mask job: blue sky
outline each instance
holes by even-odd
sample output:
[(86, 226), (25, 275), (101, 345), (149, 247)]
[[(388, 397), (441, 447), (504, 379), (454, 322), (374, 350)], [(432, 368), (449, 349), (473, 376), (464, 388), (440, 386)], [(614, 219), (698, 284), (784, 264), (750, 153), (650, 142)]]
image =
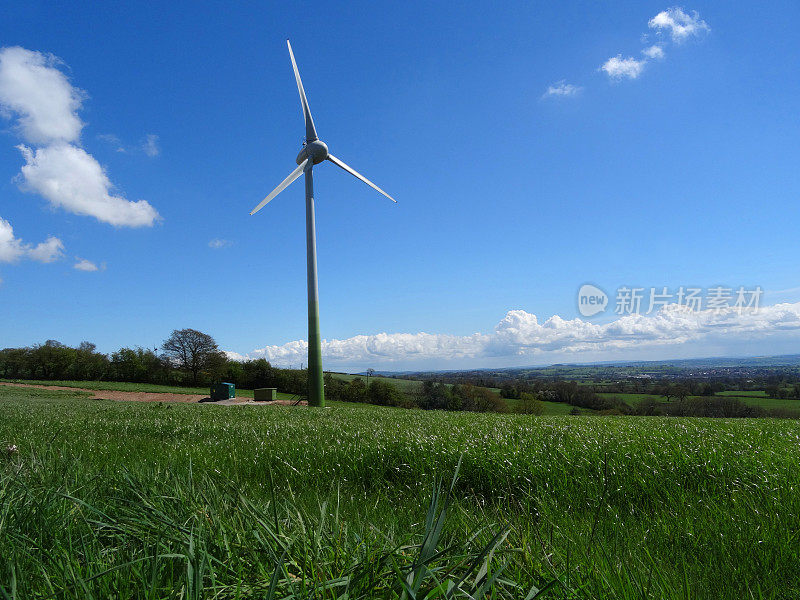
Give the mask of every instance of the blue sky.
[[(0, 73), (0, 346), (26, 345), (54, 338), (73, 345), (88, 339), (105, 351), (133, 345), (158, 346), (173, 328), (192, 327), (211, 333), (225, 350), (291, 365), (302, 361), (306, 331), (304, 202), (302, 181), (294, 184), (254, 217), (248, 212), (293, 169), (304, 126), (284, 40), (291, 38), (319, 135), (337, 155), (398, 199), (396, 206), (329, 163), (315, 169), (321, 315), (327, 367), (402, 369), (537, 364), (545, 362), (787, 353), (800, 351), (800, 274), (797, 267), (800, 39), (795, 28), (800, 9), (796, 3), (697, 2), (676, 7), (660, 2), (591, 3), (346, 3), (235, 3), (105, 6), (32, 2), (10, 4), (0, 25), (0, 46), (5, 48), (6, 78)], [(760, 315), (679, 314), (615, 315), (613, 297), (619, 287), (762, 287)], [(589, 281), (611, 296), (608, 312), (589, 319), (578, 314), (577, 289)], [(24, 83), (29, 68), (66, 96)]]

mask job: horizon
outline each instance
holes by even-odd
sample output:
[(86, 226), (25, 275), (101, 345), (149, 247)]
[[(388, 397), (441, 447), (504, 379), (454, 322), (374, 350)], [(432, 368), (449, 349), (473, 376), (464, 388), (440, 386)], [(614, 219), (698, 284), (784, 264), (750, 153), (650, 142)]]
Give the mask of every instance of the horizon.
[[(13, 6), (0, 27), (0, 302), (4, 313), (0, 346), (24, 346), (52, 339), (74, 346), (86, 339), (108, 354), (123, 345), (153, 348), (177, 328), (192, 327), (211, 334), (232, 359), (265, 357), (279, 367), (307, 361), (302, 182), (294, 183), (253, 218), (247, 213), (292, 170), (304, 128), (285, 40), (291, 39), (319, 136), (333, 153), (395, 197), (397, 206), (329, 164), (315, 173), (321, 326), (324, 370), (439, 371), (450, 370), (791, 355), (800, 350), (800, 291), (792, 232), (799, 224), (796, 138), (799, 131), (796, 35), (791, 26), (800, 8), (789, 1), (762, 12), (742, 3), (623, 3), (610, 8), (582, 2), (567, 9), (540, 4), (511, 9), (465, 5), (458, 13), (433, 5), (420, 20), (414, 7), (387, 4), (323, 8), (304, 18), (277, 5), (241, 4), (219, 15), (211, 5), (123, 8)], [(303, 44), (308, 25), (319, 31), (318, 45)], [(581, 301), (606, 298), (598, 311)]]

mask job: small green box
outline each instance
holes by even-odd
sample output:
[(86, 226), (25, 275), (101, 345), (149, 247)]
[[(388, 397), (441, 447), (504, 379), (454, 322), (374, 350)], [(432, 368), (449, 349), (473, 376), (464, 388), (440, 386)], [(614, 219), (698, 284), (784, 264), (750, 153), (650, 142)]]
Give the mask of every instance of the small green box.
[(273, 401), (277, 399), (277, 388), (259, 388), (254, 390), (254, 401)]
[(235, 398), (235, 385), (231, 383), (220, 383), (211, 385), (210, 394), (211, 399), (215, 401), (231, 399)]

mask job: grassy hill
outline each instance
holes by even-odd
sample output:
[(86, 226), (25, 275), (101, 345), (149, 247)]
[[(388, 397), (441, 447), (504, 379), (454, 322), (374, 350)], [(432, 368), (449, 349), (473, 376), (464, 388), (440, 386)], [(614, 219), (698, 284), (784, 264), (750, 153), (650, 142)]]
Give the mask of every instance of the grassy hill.
[[(420, 597), (444, 598), (447, 582), (458, 581), (477, 598), (481, 571), (502, 576), (488, 584), (492, 598), (526, 598), (532, 587), (548, 589), (538, 598), (788, 598), (800, 595), (800, 516), (800, 422), (783, 420), (605, 417), (540, 417), (389, 409), (372, 406), (335, 406), (329, 409), (132, 403), (92, 400), (75, 391), (0, 388), (0, 597), (259, 597), (301, 598), (399, 599), (408, 574), (419, 574)], [(460, 460), (460, 469), (436, 548), (422, 544), (435, 538), (432, 520), (446, 504), (447, 490)], [(444, 480), (442, 493), (431, 492)]]

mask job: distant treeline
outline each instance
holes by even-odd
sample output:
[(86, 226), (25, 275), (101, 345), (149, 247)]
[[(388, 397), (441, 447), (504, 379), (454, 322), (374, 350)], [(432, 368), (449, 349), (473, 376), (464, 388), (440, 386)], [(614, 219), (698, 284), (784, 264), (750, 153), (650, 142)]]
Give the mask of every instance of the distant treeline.
[[(470, 377), (456, 373), (438, 374), (451, 381), (435, 381), (432, 375), (417, 384), (396, 386), (379, 377), (355, 378), (349, 381), (328, 373), (325, 377), (325, 391), (327, 399), (396, 407), (475, 412), (506, 412), (542, 414), (545, 401), (571, 405), (576, 415), (584, 409), (598, 414), (730, 417), (800, 417), (800, 411), (791, 409), (770, 409), (752, 406), (734, 398), (714, 395), (720, 391), (764, 389), (771, 398), (800, 398), (800, 383), (785, 375), (769, 375), (757, 380), (748, 378), (738, 381), (695, 380), (691, 379), (662, 381), (644, 379), (596, 382), (560, 380), (544, 378), (497, 381), (484, 376)], [(117, 381), (182, 386), (203, 386), (222, 381), (232, 382), (241, 389), (273, 387), (282, 392), (304, 396), (307, 389), (307, 370), (274, 368), (266, 359), (239, 361), (229, 360), (211, 337), (196, 330), (175, 330), (159, 349), (122, 348), (108, 355), (97, 351), (94, 344), (87, 342), (71, 347), (52, 340), (33, 346), (0, 350), (0, 379)], [(615, 394), (636, 393), (660, 396), (665, 402), (649, 398), (632, 405)]]
[(711, 398), (696, 398), (684, 399), (668, 404), (658, 403), (651, 399), (645, 399), (638, 402), (631, 413), (640, 416), (689, 416), (727, 418), (757, 418), (761, 417), (790, 418), (796, 419), (800, 418), (800, 410), (785, 408), (765, 408), (746, 404), (738, 399), (732, 397), (718, 396)]
[[(282, 392), (304, 396), (307, 389), (307, 370), (276, 368), (263, 358), (243, 361), (229, 360), (210, 336), (194, 330), (175, 330), (159, 349), (122, 348), (108, 355), (97, 351), (94, 343), (84, 342), (77, 347), (71, 347), (54, 340), (28, 347), (0, 349), (0, 378), (9, 379), (60, 381), (71, 380), (133, 382), (180, 386), (205, 386), (222, 381), (230, 382), (242, 389), (273, 387)], [(325, 374), (325, 392), (328, 399), (398, 407), (486, 412), (507, 412), (509, 406), (497, 393), (467, 384), (454, 386), (425, 382), (409, 390), (401, 389), (379, 378), (374, 378), (367, 384), (360, 377), (349, 381)], [(541, 404), (531, 395), (511, 408), (516, 412), (541, 413)]]
[(325, 378), (325, 389), (326, 397), (334, 400), (421, 409), (478, 412), (509, 412), (533, 414), (541, 414), (544, 410), (542, 403), (531, 394), (526, 394), (515, 403), (509, 403), (498, 394), (488, 389), (467, 384), (448, 385), (430, 381), (426, 381), (408, 391), (404, 391), (381, 379), (374, 378), (368, 385), (359, 376), (348, 382), (328, 374)]
[(181, 386), (204, 386), (221, 381), (229, 381), (244, 389), (252, 389), (258, 387), (275, 387), (288, 393), (302, 394), (305, 390), (307, 376), (306, 371), (274, 368), (267, 360), (259, 359), (241, 362), (228, 360), (224, 353), (219, 352), (197, 359), (200, 367), (196, 374), (169, 355), (149, 349), (123, 347), (109, 355), (97, 352), (94, 344), (85, 341), (75, 348), (50, 340), (45, 343), (23, 348), (7, 348), (0, 351), (0, 377), (7, 379), (111, 381), (146, 383)]
[(556, 395), (555, 401), (576, 404), (567, 398), (577, 399), (579, 407), (594, 400), (590, 393), (622, 394), (627, 393), (649, 394), (662, 396), (666, 399), (684, 399), (690, 396), (711, 396), (724, 391), (742, 391), (765, 390), (767, 397), (781, 399), (800, 399), (800, 377), (791, 369), (780, 372), (757, 376), (728, 377), (717, 379), (678, 378), (673, 375), (669, 379), (639, 378), (622, 379), (618, 381), (543, 377), (522, 377), (518, 379), (494, 378), (472, 372), (450, 372), (443, 374), (419, 374), (420, 378), (432, 381), (467, 384), (499, 389), (503, 398), (520, 398), (523, 393)]

